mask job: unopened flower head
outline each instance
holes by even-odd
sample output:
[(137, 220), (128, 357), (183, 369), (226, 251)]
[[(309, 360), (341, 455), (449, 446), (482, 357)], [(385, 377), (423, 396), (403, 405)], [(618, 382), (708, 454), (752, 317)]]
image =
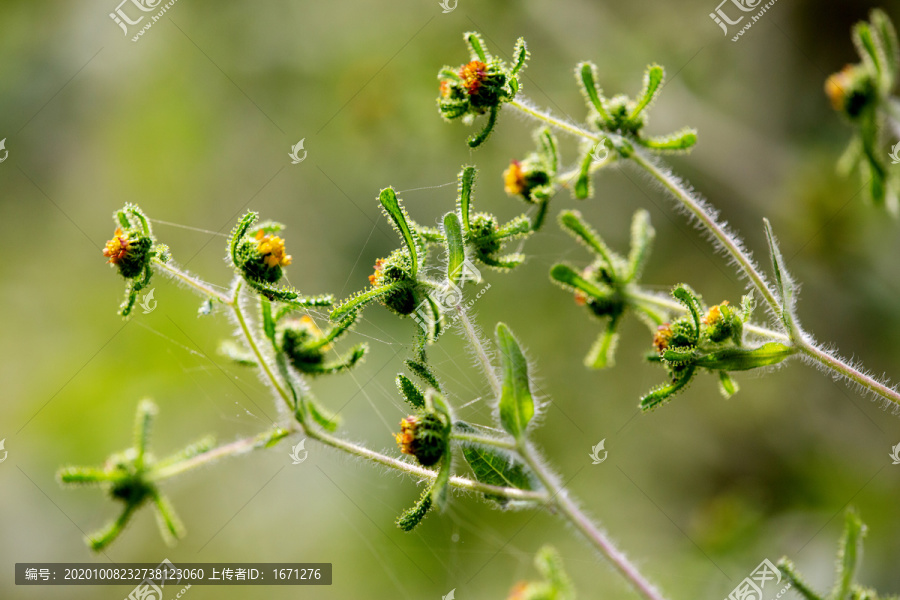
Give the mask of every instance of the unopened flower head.
[(440, 460), (447, 448), (449, 436), (449, 428), (444, 417), (435, 411), (425, 411), (417, 415), (411, 415), (401, 420), (401, 432), (394, 435), (402, 453), (413, 455), (424, 466), (432, 466)]
[(122, 275), (127, 278), (139, 277), (144, 271), (151, 258), (152, 240), (137, 229), (130, 229), (126, 231), (117, 227), (112, 238), (106, 243), (102, 253), (108, 260), (107, 262), (117, 267)]

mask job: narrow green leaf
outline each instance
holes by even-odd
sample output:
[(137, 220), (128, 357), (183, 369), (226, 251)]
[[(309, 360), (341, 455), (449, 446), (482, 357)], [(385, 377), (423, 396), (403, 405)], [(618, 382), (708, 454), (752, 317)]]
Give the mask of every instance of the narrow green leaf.
[(507, 326), (503, 323), (498, 323), (496, 330), (496, 337), (498, 345), (501, 364), (502, 378), (502, 390), (499, 402), (499, 409), (501, 424), (506, 431), (518, 439), (522, 438), (535, 410), (528, 373), (528, 363), (517, 341)]
[(611, 120), (605, 107), (601, 97), (602, 92), (598, 87), (596, 83), (596, 67), (593, 63), (585, 61), (576, 65), (576, 78), (580, 88), (586, 100), (590, 102), (602, 120), (607, 123)]
[(415, 505), (400, 515), (396, 522), (397, 526), (402, 530), (406, 532), (412, 531), (425, 517), (432, 506), (432, 499), (431, 488), (427, 487), (422, 493), (419, 499)]
[(265, 335), (273, 344), (275, 343), (276, 327), (275, 319), (273, 318), (271, 302), (264, 298), (260, 298), (260, 305), (262, 317), (263, 329)]
[(472, 60), (479, 60), (485, 63), (489, 62), (490, 56), (484, 49), (485, 44), (483, 39), (479, 33), (475, 32), (466, 32), (464, 35), (464, 40), (469, 48)]
[(470, 148), (475, 148), (479, 146), (487, 140), (494, 128), (496, 124), (500, 108), (499, 104), (491, 106), (486, 124), (480, 133), (474, 134), (467, 139), (467, 143)]
[(433, 505), (442, 510), (447, 505), (449, 494), (448, 489), (448, 485), (452, 469), (452, 453), (448, 447), (445, 451), (441, 459), (439, 471), (431, 489), (431, 497)]
[(744, 371), (777, 364), (794, 355), (797, 351), (789, 346), (776, 342), (768, 342), (755, 349), (729, 348), (704, 355), (696, 358), (695, 365), (713, 370), (734, 371)]
[(458, 176), (458, 207), (464, 231), (468, 234), (470, 229), (471, 201), (471, 197), (477, 171), (474, 166), (465, 166)]
[(403, 282), (394, 282), (385, 286), (370, 289), (350, 298), (346, 300), (334, 309), (329, 316), (331, 321), (341, 321), (349, 317), (354, 313), (373, 301), (403, 285)]
[(764, 223), (765, 231), (769, 247), (776, 287), (776, 291), (781, 302), (781, 316), (782, 320), (789, 331), (793, 331), (795, 327), (792, 314), (794, 303), (794, 298), (795, 288), (790, 276), (784, 264), (784, 260), (775, 238), (770, 224), (768, 220), (764, 218)]
[(421, 390), (407, 377), (402, 374), (398, 374), (396, 381), (396, 385), (406, 401), (414, 408), (423, 408), (425, 405), (425, 397)]
[(719, 371), (719, 389), (723, 396), (727, 399), (734, 395), (739, 389), (738, 385), (726, 371)]
[(529, 53), (524, 38), (520, 37), (516, 43), (513, 51), (514, 61), (514, 65), (510, 73), (513, 76), (517, 75), (524, 67), (529, 57)]
[(609, 319), (606, 327), (594, 343), (584, 361), (585, 366), (594, 369), (602, 369), (614, 366), (615, 362), (614, 357), (618, 339), (618, 334), (616, 333), (617, 323), (617, 319)]
[(453, 212), (445, 214), (443, 222), (443, 228), (446, 241), (447, 259), (447, 278), (450, 283), (461, 288), (464, 284), (464, 275), (465, 251), (462, 232), (460, 224), (457, 215)]
[(593, 193), (593, 189), (592, 180), (590, 174), (590, 168), (594, 158), (595, 149), (604, 142), (600, 143), (588, 148), (580, 164), (578, 176), (573, 186), (573, 194), (576, 199), (583, 200), (592, 197)]
[(851, 508), (845, 513), (845, 527), (838, 554), (836, 566), (836, 576), (834, 588), (831, 594), (831, 598), (842, 600), (850, 598), (850, 591), (853, 585), (860, 555), (862, 539), (867, 529), (856, 512)]
[(879, 47), (874, 39), (868, 23), (861, 22), (856, 24), (853, 30), (853, 40), (861, 57), (872, 67), (876, 75), (879, 79), (883, 77), (887, 67), (885, 63)]
[(612, 294), (612, 290), (605, 287), (601, 287), (596, 284), (585, 279), (569, 265), (563, 264), (558, 264), (551, 267), (550, 276), (552, 280), (570, 289), (580, 291), (592, 297), (601, 299), (607, 298)]
[(336, 431), (340, 423), (339, 417), (324, 408), (311, 398), (304, 398), (303, 402), (310, 417), (320, 426), (327, 431), (332, 432)]
[(382, 190), (379, 196), (379, 200), (382, 205), (406, 244), (410, 255), (411, 263), (411, 275), (415, 278), (418, 268), (418, 264), (419, 244), (416, 233), (410, 228), (408, 218), (405, 211), (401, 206), (394, 190), (390, 187)]
[(655, 231), (650, 223), (649, 211), (644, 210), (637, 210), (633, 216), (631, 230), (631, 247), (628, 262), (628, 270), (627, 281), (635, 281), (639, 279), (647, 262), (655, 235)]
[(599, 257), (604, 261), (605, 265), (610, 271), (618, 273), (618, 266), (621, 261), (618, 257), (603, 241), (597, 232), (588, 224), (584, 220), (578, 211), (567, 210), (560, 213), (559, 219), (562, 226), (565, 229), (577, 240), (583, 243)]
[(547, 167), (548, 172), (551, 176), (555, 176), (558, 170), (559, 155), (558, 151), (557, 140), (549, 127), (545, 127), (538, 130), (536, 135), (541, 155)]
[(889, 93), (895, 84), (900, 70), (900, 43), (898, 43), (897, 33), (890, 19), (885, 12), (879, 9), (873, 9), (870, 14), (870, 20), (876, 37), (883, 52), (886, 63), (885, 93)]
[(182, 523), (175, 512), (173, 507), (167, 498), (163, 495), (157, 492), (153, 496), (154, 505), (156, 509), (157, 524), (161, 535), (166, 543), (171, 546), (180, 538), (184, 535), (185, 531)]
[(777, 566), (791, 584), (791, 589), (796, 593), (806, 600), (825, 600), (822, 596), (813, 590), (805, 580), (800, 576), (792, 562), (785, 558), (778, 560)]
[(634, 140), (639, 144), (653, 150), (668, 152), (681, 152), (689, 150), (695, 146), (698, 140), (697, 131), (692, 128), (685, 128), (664, 136), (652, 136), (647, 138), (639, 137)]
[(641, 399), (640, 406), (642, 411), (647, 412), (656, 408), (669, 401), (675, 395), (686, 387), (693, 377), (696, 369), (692, 366), (688, 366), (674, 381), (658, 386), (652, 390)]
[(149, 444), (153, 420), (158, 415), (158, 408), (151, 400), (145, 399), (140, 402), (136, 414), (134, 428), (134, 448), (136, 453), (135, 462), (135, 467), (139, 470), (143, 468), (145, 455)]
[(258, 219), (258, 212), (249, 211), (242, 217), (231, 233), (229, 244), (230, 255), (232, 260), (233, 265), (238, 266), (237, 250), (241, 240), (251, 227)]
[(434, 389), (440, 392), (442, 387), (437, 379), (425, 362), (409, 359), (405, 361), (405, 363), (409, 369)]
[(685, 284), (679, 284), (672, 292), (673, 297), (686, 306), (692, 316), (694, 322), (695, 330), (699, 335), (701, 323), (701, 319), (700, 312), (702, 308), (699, 300), (696, 294), (690, 287)]
[(634, 119), (654, 101), (661, 89), (664, 78), (664, 69), (659, 65), (649, 65), (645, 72), (644, 77), (643, 88), (638, 100), (637, 104), (629, 116), (630, 121)]

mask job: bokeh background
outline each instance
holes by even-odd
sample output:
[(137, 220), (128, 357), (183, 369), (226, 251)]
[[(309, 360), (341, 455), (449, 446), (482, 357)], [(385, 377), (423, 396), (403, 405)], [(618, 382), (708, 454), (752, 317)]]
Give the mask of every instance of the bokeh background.
[[(414, 482), (308, 442), (309, 460), (291, 466), (289, 442), (195, 472), (165, 486), (189, 533), (176, 548), (165, 547), (147, 510), (103, 556), (92, 555), (81, 540), (119, 510), (95, 489), (61, 490), (54, 474), (64, 464), (95, 464), (128, 445), (136, 402), (150, 396), (161, 406), (153, 447), (161, 455), (209, 432), (224, 442), (263, 430), (276, 405), (254, 374), (229, 365), (215, 350), (232, 329), (223, 315), (197, 318), (198, 297), (159, 277), (154, 282), (157, 309), (124, 322), (115, 314), (124, 286), (99, 253), (113, 226), (109, 215), (126, 201), (142, 205), (180, 263), (216, 284), (227, 285), (223, 234), (246, 207), (287, 223), (291, 282), (306, 292), (345, 295), (364, 287), (373, 262), (398, 244), (375, 203), (378, 189), (393, 184), (418, 222), (431, 223), (454, 205), (455, 176), (462, 164), (478, 164), (477, 206), (508, 219), (526, 208), (503, 193), (500, 173), (510, 159), (530, 151), (532, 124), (506, 110), (489, 144), (474, 153), (466, 147), (464, 125), (442, 123), (435, 109), (437, 69), (466, 60), (461, 32), (480, 29), (495, 51), (507, 53), (521, 34), (534, 54), (524, 81), (524, 94), (561, 115), (585, 115), (571, 71), (578, 60), (593, 59), (608, 93), (636, 93), (646, 63), (666, 65), (670, 80), (652, 113), (651, 132), (664, 133), (688, 124), (699, 128), (700, 142), (693, 154), (670, 160), (764, 258), (763, 216), (770, 218), (802, 290), (799, 312), (807, 328), (878, 373), (899, 374), (900, 225), (863, 201), (859, 181), (835, 176), (834, 165), (850, 134), (821, 93), (825, 76), (855, 59), (848, 30), (874, 3), (856, 1), (781, 0), (735, 44), (708, 18), (716, 0), (610, 2), (463, 0), (447, 15), (434, 1), (324, 2), (179, 1), (135, 44), (109, 18), (116, 0), (79, 2), (6, 0), (0, 6), (0, 131), (10, 155), (0, 166), (0, 374), (3, 384), (0, 431), (9, 455), (0, 470), (0, 598), (123, 598), (128, 587), (18, 587), (13, 584), (14, 562), (311, 561), (335, 563), (332, 587), (193, 587), (188, 598), (442, 598), (503, 598), (515, 581), (535, 577), (532, 556), (546, 542), (558, 548), (582, 598), (633, 598), (623, 581), (554, 516), (530, 511), (500, 513), (473, 497), (456, 497), (444, 514), (432, 514), (412, 535), (399, 532), (392, 520), (420, 494)], [(529, 349), (547, 406), (536, 440), (590, 512), (671, 598), (724, 598), (760, 561), (790, 555), (819, 589), (828, 589), (845, 506), (856, 506), (870, 527), (860, 580), (885, 592), (899, 592), (900, 470), (887, 455), (900, 438), (898, 417), (799, 362), (763, 378), (739, 375), (742, 392), (725, 402), (708, 376), (661, 410), (639, 416), (636, 400), (663, 375), (642, 359), (650, 338), (642, 323), (626, 321), (615, 369), (591, 373), (581, 361), (601, 326), (547, 279), (548, 268), (561, 258), (583, 265), (588, 256), (552, 223), (525, 246), (531, 260), (512, 274), (488, 274), (491, 289), (475, 305), (477, 322), (488, 331), (502, 318)], [(743, 286), (729, 266), (655, 188), (630, 169), (599, 174), (595, 199), (576, 205), (616, 249), (627, 245), (630, 214), (648, 208), (659, 237), (645, 280), (662, 290), (687, 280), (710, 301), (739, 300)], [(393, 386), (415, 327), (374, 306), (346, 344), (368, 339), (372, 353), (354, 374), (315, 382), (314, 391), (332, 409), (343, 406), (344, 436), (396, 454), (391, 435), (405, 411)], [(458, 337), (446, 336), (431, 352), (465, 417), (488, 420), (485, 382)], [(588, 452), (605, 438), (609, 460), (591, 466)], [(309, 156), (292, 166), (287, 151), (302, 138)], [(577, 203), (560, 194), (552, 213)], [(576, 143), (565, 138), (563, 153), (572, 162)], [(884, 6), (896, 20), (900, 7), (893, 0)]]

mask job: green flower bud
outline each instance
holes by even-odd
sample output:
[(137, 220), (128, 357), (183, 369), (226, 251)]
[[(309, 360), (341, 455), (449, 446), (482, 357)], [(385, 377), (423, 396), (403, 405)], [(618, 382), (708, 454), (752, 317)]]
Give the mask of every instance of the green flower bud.
[(520, 197), (530, 203), (537, 203), (546, 199), (552, 192), (552, 177), (542, 160), (536, 154), (532, 154), (522, 161), (512, 160), (509, 167), (503, 173), (505, 190), (508, 195)]
[(409, 416), (401, 420), (401, 432), (394, 435), (403, 453), (415, 456), (420, 464), (427, 467), (436, 464), (448, 450), (450, 430), (450, 425), (446, 417), (436, 411), (425, 411)]
[(875, 78), (864, 65), (847, 65), (841, 71), (830, 76), (825, 82), (825, 90), (834, 109), (852, 120), (857, 118), (868, 108), (873, 107), (878, 100), (877, 82)]
[(124, 230), (120, 227), (115, 230), (113, 238), (107, 241), (102, 254), (108, 258), (108, 262), (118, 268), (121, 275), (127, 279), (132, 279), (143, 275), (150, 262), (152, 255), (153, 240), (145, 234), (143, 230), (138, 228), (129, 228)]
[(390, 310), (400, 315), (408, 315), (413, 313), (421, 301), (418, 283), (411, 273), (412, 267), (409, 253), (404, 249), (397, 249), (384, 259), (378, 259), (375, 264), (375, 272), (369, 276), (369, 281), (373, 288), (382, 288), (394, 285), (393, 289), (380, 297), (379, 301)]
[(733, 340), (736, 345), (740, 345), (743, 328), (743, 323), (738, 311), (729, 305), (727, 301), (724, 302), (709, 309), (707, 314), (703, 321), (708, 339), (712, 342), (716, 343), (720, 343), (729, 339)]
[(259, 227), (252, 237), (248, 234), (238, 243), (236, 251), (236, 265), (247, 279), (254, 281), (268, 283), (274, 283), (280, 280), (283, 274), (283, 267), (292, 263), (292, 257), (285, 252), (284, 240), (280, 237), (273, 235), (282, 227), (275, 225)]

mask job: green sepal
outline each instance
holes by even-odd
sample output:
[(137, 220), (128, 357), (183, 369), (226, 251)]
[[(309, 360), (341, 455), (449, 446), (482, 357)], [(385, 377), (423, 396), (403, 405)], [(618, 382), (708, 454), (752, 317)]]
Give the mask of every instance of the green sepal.
[(643, 88), (635, 106), (627, 119), (634, 120), (648, 107), (649, 107), (658, 96), (665, 76), (665, 72), (662, 66), (654, 64), (647, 67), (644, 76)]

